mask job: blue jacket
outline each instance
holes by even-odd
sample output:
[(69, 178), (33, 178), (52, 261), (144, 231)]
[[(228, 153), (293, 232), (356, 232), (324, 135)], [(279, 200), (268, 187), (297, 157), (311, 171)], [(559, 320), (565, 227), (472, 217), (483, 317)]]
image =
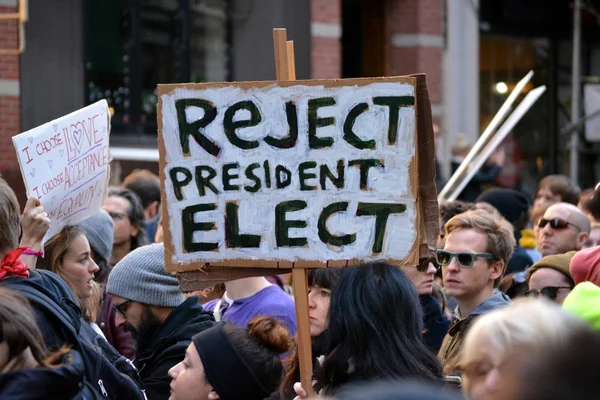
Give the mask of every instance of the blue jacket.
[(84, 386), (80, 385), (84, 378), (84, 365), (78, 353), (72, 350), (63, 357), (62, 363), (59, 367), (27, 369), (12, 371), (0, 374), (0, 398), (4, 400), (59, 400), (74, 400), (84, 399), (91, 400), (99, 398), (95, 393), (91, 392)]

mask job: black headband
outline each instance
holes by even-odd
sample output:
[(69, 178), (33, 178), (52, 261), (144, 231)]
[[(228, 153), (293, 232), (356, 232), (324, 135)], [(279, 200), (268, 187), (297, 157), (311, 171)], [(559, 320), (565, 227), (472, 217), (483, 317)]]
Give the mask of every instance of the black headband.
[(220, 324), (195, 335), (192, 339), (204, 367), (207, 380), (222, 400), (263, 400), (272, 394), (255, 375), (231, 343), (225, 329), (224, 325)]

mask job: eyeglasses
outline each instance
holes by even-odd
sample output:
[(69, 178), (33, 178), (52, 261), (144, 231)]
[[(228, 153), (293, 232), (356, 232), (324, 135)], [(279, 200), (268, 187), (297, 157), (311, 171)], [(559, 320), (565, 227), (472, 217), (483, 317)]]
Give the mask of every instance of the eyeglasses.
[(113, 309), (119, 314), (123, 317), (125, 318), (125, 306), (132, 302), (134, 300), (128, 300), (120, 304), (113, 304)]
[(570, 226), (572, 226), (578, 230), (580, 230), (580, 228), (573, 224), (569, 222), (559, 218), (555, 218), (550, 220), (542, 218), (541, 218), (538, 223), (538, 227), (543, 229), (546, 225), (550, 224), (550, 227), (555, 230), (562, 230), (566, 229)]
[(437, 260), (434, 258), (423, 258), (425, 259), (420, 259), (419, 263), (416, 267), (417, 271), (422, 272), (426, 272), (429, 268), (429, 264), (432, 263), (436, 270), (440, 268), (439, 267)]
[(449, 265), (453, 258), (457, 258), (456, 259), (460, 267), (465, 268), (471, 268), (478, 257), (487, 259), (491, 260), (495, 257), (489, 253), (475, 253), (463, 252), (455, 253), (443, 250), (436, 250), (436, 258), (439, 265), (444, 266)]
[(541, 295), (551, 300), (555, 300), (558, 294), (559, 290), (563, 289), (570, 290), (574, 289), (571, 287), (548, 286), (543, 288), (539, 290), (529, 290), (523, 293), (526, 296), (533, 297), (537, 297)]

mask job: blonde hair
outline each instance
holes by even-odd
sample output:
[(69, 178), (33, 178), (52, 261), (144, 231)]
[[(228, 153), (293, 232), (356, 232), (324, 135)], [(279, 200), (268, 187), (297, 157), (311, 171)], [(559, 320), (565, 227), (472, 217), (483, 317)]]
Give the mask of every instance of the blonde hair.
[(94, 322), (99, 311), (101, 294), (100, 287), (93, 281), (92, 296), (84, 299), (79, 299), (76, 291), (72, 284), (68, 273), (65, 272), (62, 265), (64, 256), (68, 252), (73, 241), (80, 236), (85, 236), (85, 231), (80, 226), (74, 225), (66, 226), (45, 244), (45, 252), (44, 257), (38, 259), (36, 268), (49, 270), (60, 276), (67, 284), (76, 298), (79, 300), (83, 317), (89, 323)]
[(462, 229), (475, 229), (487, 235), (487, 250), (496, 260), (503, 261), (505, 266), (513, 253), (516, 242), (512, 225), (498, 214), (492, 214), (485, 210), (480, 209), (476, 210), (467, 211), (452, 218), (446, 223), (445, 227), (446, 237), (454, 231)]
[[(494, 310), (476, 319), (466, 336), (461, 356), (461, 363), (463, 367), (474, 361), (474, 353), (480, 352), (480, 345), (475, 338), (480, 337), (486, 337), (489, 343), (486, 352), (492, 351), (505, 355), (507, 351), (516, 348), (525, 348), (533, 352), (555, 347), (567, 342), (573, 332), (587, 327), (586, 322), (562, 309), (557, 305), (545, 299), (519, 298), (505, 308)], [(471, 388), (468, 374), (463, 374), (463, 390), (468, 394)]]

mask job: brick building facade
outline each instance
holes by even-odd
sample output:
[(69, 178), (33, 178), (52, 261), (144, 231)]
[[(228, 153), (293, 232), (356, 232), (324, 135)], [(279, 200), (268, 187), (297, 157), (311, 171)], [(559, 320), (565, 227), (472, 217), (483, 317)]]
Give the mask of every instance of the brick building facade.
[[(311, 78), (320, 79), (367, 76), (400, 75), (422, 72), (427, 74), (434, 118), (441, 123), (442, 111), (442, 56), (444, 44), (443, 35), (443, 0), (374, 0), (370, 2), (333, 0), (294, 0), (294, 4), (275, 1), (255, 2), (254, 9), (248, 9), (246, 1), (229, 0), (236, 19), (242, 12), (248, 12), (245, 23), (235, 27), (230, 37), (233, 80), (274, 79), (273, 60), (266, 56), (256, 57), (250, 51), (247, 56), (243, 51), (248, 47), (247, 37), (251, 35), (260, 41), (260, 50), (270, 55), (272, 47), (270, 28), (282, 26), (288, 28), (288, 37), (296, 41), (296, 56), (299, 79)], [(20, 132), (69, 112), (88, 104), (83, 94), (88, 83), (83, 80), (83, 63), (73, 66), (74, 60), (85, 58), (80, 44), (67, 36), (59, 38), (43, 38), (48, 28), (40, 19), (54, 0), (30, 0), (29, 5), (30, 21), (25, 24), (26, 38), (29, 45), (24, 56), (0, 55), (0, 172), (23, 199), (24, 189), (11, 138)], [(18, 48), (18, 24), (16, 20), (0, 20), (0, 49)], [(56, 90), (66, 86), (70, 91), (61, 94), (64, 105), (49, 104), (42, 116), (39, 112), (33, 120), (30, 113), (45, 104), (38, 98), (47, 94), (35, 92)], [(349, 72), (345, 65), (344, 51), (353, 50), (354, 45), (361, 47), (359, 69)], [(48, 72), (48, 76), (56, 76), (56, 82), (45, 82), (44, 90), (31, 84), (30, 79), (45, 70), (46, 66), (61, 74)], [(110, 145), (121, 147), (119, 154), (128, 154), (127, 149), (136, 147), (134, 136), (124, 139), (113, 133)], [(368, 6), (353, 13), (362, 22), (359, 31), (351, 32), (355, 28), (343, 19), (352, 3), (357, 8)], [(71, 25), (85, 31), (85, 19), (72, 19), (83, 12), (73, 11), (64, 17)], [(17, 13), (17, 0), (0, 0), (0, 13)], [(140, 160), (121, 159), (116, 169), (126, 172), (141, 165)], [(47, 60), (52, 53), (40, 51), (57, 42), (56, 60)], [(61, 60), (60, 54), (68, 47), (68, 56)], [(354, 42), (347, 40), (348, 33), (355, 33)], [(61, 8), (72, 9), (76, 2)], [(272, 7), (279, 7), (279, 17)], [(306, 69), (302, 63), (309, 61)]]
[[(20, 195), (25, 191), (11, 138), (20, 132), (20, 121), (19, 72), (19, 56), (12, 54), (2, 54), (4, 50), (17, 49), (19, 45), (19, 34), (18, 23), (16, 19), (5, 19), (0, 21), (0, 173)], [(17, 1), (3, 0), (0, 3), (0, 14), (13, 14), (17, 12)]]
[[(389, 37), (383, 39), (383, 46), (387, 47), (383, 52), (386, 75), (405, 75), (415, 73), (426, 73), (434, 117), (440, 123), (442, 115), (442, 60), (444, 43), (443, 32), (443, 0), (374, 0), (373, 3), (382, 3), (383, 23), (389, 25), (384, 29)], [(311, 74), (313, 79), (342, 78), (342, 73), (342, 9), (343, 5), (341, 0), (311, 0)]]

